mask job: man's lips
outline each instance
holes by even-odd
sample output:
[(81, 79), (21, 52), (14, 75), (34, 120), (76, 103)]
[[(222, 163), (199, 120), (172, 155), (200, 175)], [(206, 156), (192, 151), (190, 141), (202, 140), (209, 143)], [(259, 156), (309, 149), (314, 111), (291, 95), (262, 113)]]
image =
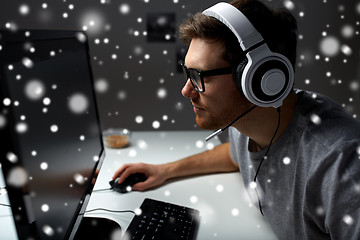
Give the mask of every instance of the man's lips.
[(204, 110), (204, 108), (202, 108), (193, 104), (193, 109), (195, 113), (199, 112)]

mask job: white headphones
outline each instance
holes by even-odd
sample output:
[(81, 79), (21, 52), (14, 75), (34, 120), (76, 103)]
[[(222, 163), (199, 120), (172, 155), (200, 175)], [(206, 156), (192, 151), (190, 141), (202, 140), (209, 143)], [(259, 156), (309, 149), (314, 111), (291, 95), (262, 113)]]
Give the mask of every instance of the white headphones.
[(203, 11), (203, 14), (209, 16), (216, 18), (224, 24), (234, 33), (238, 40), (242, 49), (246, 54), (246, 59), (238, 65), (235, 79), (239, 87), (249, 101), (258, 106), (265, 107), (273, 107), (277, 108), (281, 106), (284, 100), (291, 90), (294, 82), (294, 70), (289, 60), (283, 55), (271, 51), (260, 34), (242, 12), (232, 5), (224, 2), (221, 2)]

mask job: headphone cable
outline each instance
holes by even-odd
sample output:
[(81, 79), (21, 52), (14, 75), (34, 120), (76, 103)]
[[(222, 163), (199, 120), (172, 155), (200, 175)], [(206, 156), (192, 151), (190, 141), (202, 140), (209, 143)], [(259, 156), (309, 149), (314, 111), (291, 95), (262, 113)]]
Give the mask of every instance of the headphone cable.
[[(278, 117), (278, 121), (276, 129), (273, 136), (272, 137), (266, 152), (264, 155), (264, 156), (260, 162), (260, 163), (257, 169), (253, 182), (256, 183), (257, 177), (258, 175), (263, 162), (264, 162), (265, 158), (266, 159), (272, 144), (274, 140), (280, 126), (280, 115), (281, 111), (280, 107), (278, 108), (277, 109)], [(264, 215), (262, 208), (261, 202), (259, 196), (259, 195), (256, 187), (255, 190), (257, 195), (259, 208), (259, 209), (262, 215)]]

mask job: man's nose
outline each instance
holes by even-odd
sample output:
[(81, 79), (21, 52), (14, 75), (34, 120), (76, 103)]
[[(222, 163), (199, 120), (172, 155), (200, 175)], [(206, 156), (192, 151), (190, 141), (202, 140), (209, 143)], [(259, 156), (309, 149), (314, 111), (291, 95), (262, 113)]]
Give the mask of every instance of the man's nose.
[(187, 80), (186, 84), (183, 86), (185, 87), (183, 87), (181, 92), (184, 97), (193, 98), (197, 96), (198, 96), (199, 93), (194, 89), (193, 85), (192, 85), (190, 80)]

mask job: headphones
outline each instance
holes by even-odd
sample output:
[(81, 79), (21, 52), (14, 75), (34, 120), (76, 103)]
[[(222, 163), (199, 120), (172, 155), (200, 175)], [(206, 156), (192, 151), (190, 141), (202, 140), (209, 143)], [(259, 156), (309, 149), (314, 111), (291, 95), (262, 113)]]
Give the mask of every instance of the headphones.
[(243, 92), (246, 98), (252, 103), (258, 106), (265, 107), (272, 107), (277, 108), (281, 106), (284, 100), (291, 90), (294, 82), (294, 70), (289, 60), (281, 54), (272, 52), (267, 45), (259, 32), (255, 28), (242, 12), (232, 5), (224, 2), (221, 2), (201, 12), (205, 15), (210, 16), (215, 18), (227, 26), (232, 31), (239, 41), (241, 49), (246, 53), (246, 57), (237, 67), (235, 75), (235, 80), (238, 86)]

